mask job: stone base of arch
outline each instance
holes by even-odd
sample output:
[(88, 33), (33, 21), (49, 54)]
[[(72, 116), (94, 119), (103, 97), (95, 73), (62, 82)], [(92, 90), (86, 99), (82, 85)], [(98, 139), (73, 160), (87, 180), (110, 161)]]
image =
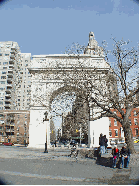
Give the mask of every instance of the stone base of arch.
[[(30, 115), (29, 134), (29, 143), (28, 147), (31, 148), (44, 148), (45, 150), (45, 144), (47, 140), (47, 148), (50, 148), (50, 122), (48, 118), (47, 121), (43, 121), (43, 120), (45, 117), (44, 113), (46, 112), (46, 109), (38, 108), (32, 108), (34, 109), (30, 109)], [(107, 137), (107, 138), (109, 142), (109, 118), (107, 117), (103, 117), (103, 118), (93, 121), (89, 121), (88, 128), (88, 147), (90, 148), (99, 146), (99, 137), (101, 133)]]
[(106, 135), (106, 137), (108, 140), (109, 142), (109, 118), (107, 117), (103, 117), (103, 118), (95, 120), (96, 121), (89, 121), (88, 139), (88, 147), (90, 148), (95, 147), (99, 147), (99, 139), (101, 132), (104, 135)]
[(29, 143), (28, 147), (31, 148), (44, 148), (45, 150), (45, 144), (47, 140), (47, 146), (49, 149), (50, 145), (50, 122), (48, 118), (47, 121), (42, 121), (45, 119), (45, 115), (44, 114), (46, 111), (46, 109), (34, 108), (36, 109), (31, 109), (30, 112), (30, 116), (29, 133)]

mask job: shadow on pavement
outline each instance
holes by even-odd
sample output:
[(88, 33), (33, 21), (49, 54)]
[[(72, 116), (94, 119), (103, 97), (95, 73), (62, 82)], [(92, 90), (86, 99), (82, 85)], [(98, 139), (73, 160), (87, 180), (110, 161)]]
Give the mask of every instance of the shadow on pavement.
[[(96, 164), (101, 165), (103, 166), (112, 168), (113, 162), (113, 161), (112, 157), (97, 157), (96, 162)], [(120, 168), (120, 162), (121, 164), (120, 160), (121, 159), (119, 159), (116, 164), (116, 168)]]
[(111, 169), (112, 165), (112, 158), (110, 157), (97, 157), (96, 162), (96, 164), (101, 165), (106, 167), (110, 167)]

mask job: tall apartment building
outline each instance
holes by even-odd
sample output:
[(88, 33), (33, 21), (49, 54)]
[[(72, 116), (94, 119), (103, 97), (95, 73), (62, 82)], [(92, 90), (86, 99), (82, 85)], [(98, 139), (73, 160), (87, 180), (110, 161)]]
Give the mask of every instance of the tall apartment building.
[(18, 54), (20, 50), (20, 49), (17, 42), (7, 41), (9, 42), (0, 42), (0, 110), (5, 110), (9, 109), (12, 110), (16, 109), (16, 93), (15, 95), (17, 79), (16, 76), (17, 67), (18, 59)]
[(29, 53), (20, 53), (20, 49), (18, 44), (19, 43), (10, 41), (6, 41), (4, 42), (0, 42), (0, 110), (28, 110), (30, 101), (30, 90), (31, 84), (30, 79), (30, 75), (27, 68), (30, 63), (31, 59), (31, 54)]
[(31, 84), (31, 75), (29, 73), (28, 68), (30, 64), (31, 58), (31, 53), (18, 53), (19, 57), (18, 68), (21, 70), (18, 70), (17, 78), (18, 80), (16, 88), (16, 93), (17, 95), (16, 106), (17, 104), (16, 109), (19, 110), (28, 110), (29, 108), (30, 100)]

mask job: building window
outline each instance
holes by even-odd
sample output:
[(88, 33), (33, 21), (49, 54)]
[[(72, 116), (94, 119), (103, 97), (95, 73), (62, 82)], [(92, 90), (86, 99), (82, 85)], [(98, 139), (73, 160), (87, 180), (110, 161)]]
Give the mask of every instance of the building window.
[(1, 76), (1, 79), (6, 79), (6, 76)]
[(131, 120), (130, 118), (129, 120), (129, 124), (132, 125)]
[(0, 105), (3, 105), (3, 103), (4, 102), (0, 101)]
[(2, 74), (6, 74), (6, 71), (3, 71)]
[(0, 53), (0, 56), (2, 56), (2, 53)]
[(3, 67), (3, 69), (7, 69), (7, 67)]
[(134, 110), (134, 116), (137, 116), (137, 112), (138, 111)]
[(6, 45), (7, 48), (10, 48), (11, 45)]
[(135, 131), (135, 135), (138, 135), (138, 128), (136, 128)]
[(114, 126), (117, 126), (117, 121), (118, 120), (114, 119)]
[(3, 65), (7, 65), (9, 63), (7, 62), (3, 62)]
[(5, 84), (5, 81), (1, 81), (1, 84)]
[(138, 121), (137, 118), (134, 118), (134, 121), (135, 125), (138, 125)]
[(109, 119), (109, 127), (111, 127), (111, 119)]
[(112, 137), (112, 130), (109, 130), (109, 136)]
[(119, 130), (115, 129), (115, 137), (119, 136), (118, 135), (118, 131)]

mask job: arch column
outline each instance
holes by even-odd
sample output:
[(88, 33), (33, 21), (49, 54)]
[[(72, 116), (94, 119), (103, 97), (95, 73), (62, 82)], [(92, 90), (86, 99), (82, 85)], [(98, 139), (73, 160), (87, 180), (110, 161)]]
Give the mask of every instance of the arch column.
[(46, 107), (39, 106), (35, 106), (30, 108), (30, 116), (29, 133), (29, 146), (27, 147), (38, 148), (45, 148), (45, 144), (47, 140), (48, 149), (50, 146), (50, 139), (49, 135), (50, 131), (50, 120), (48, 115), (48, 119), (45, 121), (44, 122), (45, 116), (44, 114), (47, 110), (48, 114), (49, 112), (46, 108)]

